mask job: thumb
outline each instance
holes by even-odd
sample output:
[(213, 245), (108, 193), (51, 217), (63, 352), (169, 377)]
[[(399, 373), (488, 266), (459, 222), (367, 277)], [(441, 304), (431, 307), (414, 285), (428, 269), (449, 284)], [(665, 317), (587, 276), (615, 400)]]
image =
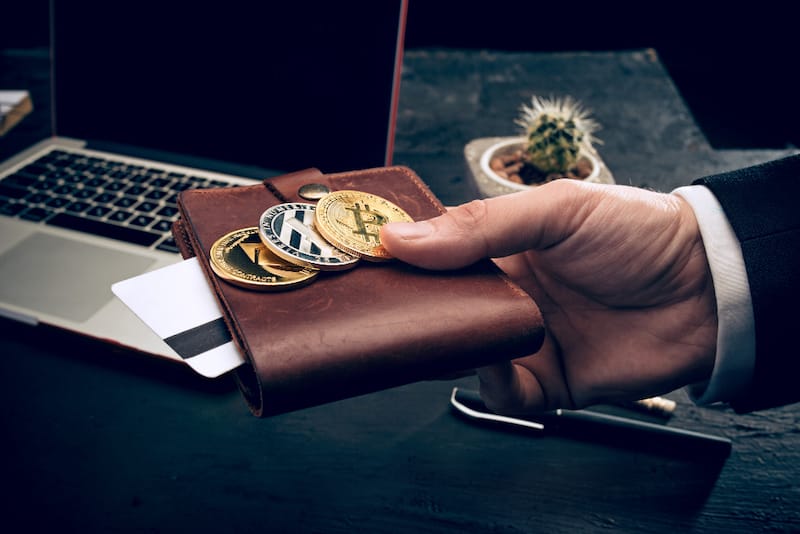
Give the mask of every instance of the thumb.
[(444, 214), (428, 220), (412, 223), (389, 223), (381, 228), (381, 243), (391, 255), (403, 261), (428, 269), (452, 269), (466, 266), (486, 257), (502, 257), (525, 250), (546, 248), (568, 237), (580, 224), (579, 215), (585, 213), (586, 201), (597, 186), (570, 180), (558, 180), (542, 186), (521, 192), (483, 200), (476, 200), (449, 210)]

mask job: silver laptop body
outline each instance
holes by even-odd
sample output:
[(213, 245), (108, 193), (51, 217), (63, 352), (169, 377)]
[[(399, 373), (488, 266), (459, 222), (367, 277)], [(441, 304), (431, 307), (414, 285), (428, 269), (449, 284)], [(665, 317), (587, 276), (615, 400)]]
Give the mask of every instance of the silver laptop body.
[[(29, 324), (47, 324), (175, 361), (180, 358), (111, 293), (111, 284), (181, 260), (167, 227), (176, 219), (175, 198), (185, 188), (248, 185), (270, 175), (315, 166), (328, 173), (390, 163), (406, 1), (382, 2), (370, 8), (356, 1), (292, 7), (243, 2), (225, 9), (191, 3), (186, 11), (149, 0), (119, 3), (51, 1), (54, 136), (0, 163), (0, 315)], [(365, 14), (377, 32), (372, 38), (362, 32)], [(336, 159), (363, 143), (355, 159)], [(96, 24), (105, 12), (115, 24)], [(99, 67), (95, 76), (84, 70), (92, 63)], [(315, 114), (313, 124), (299, 110)], [(359, 20), (359, 32), (346, 26)], [(184, 28), (163, 31), (177, 22)], [(362, 114), (374, 122), (359, 124)], [(353, 36), (335, 41), (333, 35)]]

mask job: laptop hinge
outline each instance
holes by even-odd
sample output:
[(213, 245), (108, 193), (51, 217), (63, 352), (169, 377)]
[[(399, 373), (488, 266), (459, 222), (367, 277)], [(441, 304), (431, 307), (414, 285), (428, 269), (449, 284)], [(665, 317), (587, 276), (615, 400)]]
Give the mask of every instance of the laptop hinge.
[(284, 174), (285, 172), (256, 166), (240, 164), (224, 161), (193, 156), (106, 141), (87, 140), (86, 148), (94, 150), (103, 151), (134, 157), (162, 162), (232, 175), (262, 180), (274, 176)]

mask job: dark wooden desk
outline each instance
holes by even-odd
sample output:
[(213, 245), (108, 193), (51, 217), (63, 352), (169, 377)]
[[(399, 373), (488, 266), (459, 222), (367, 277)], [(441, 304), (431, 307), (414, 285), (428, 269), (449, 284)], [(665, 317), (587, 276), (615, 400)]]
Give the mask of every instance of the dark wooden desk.
[[(648, 451), (637, 446), (615, 446), (591, 440), (514, 433), (477, 426), (454, 416), (447, 404), (452, 386), (475, 387), (475, 379), (421, 383), (264, 420), (252, 418), (230, 379), (206, 381), (173, 364), (116, 352), (106, 346), (3, 321), (0, 364), (3, 441), (3, 525), (24, 521), (15, 531), (100, 532), (593, 532), (736, 532), (800, 530), (800, 438), (797, 405), (741, 416), (725, 408), (696, 408), (680, 390), (669, 395), (679, 406), (668, 425), (731, 437), (732, 453), (726, 458)], [(594, 109), (603, 126), (601, 154), (620, 182), (666, 190), (702, 174), (775, 157), (781, 152), (714, 152), (708, 146), (653, 52), (643, 51), (601, 54), (510, 54), (431, 50), (407, 52), (401, 95), (395, 162), (412, 166), (447, 204), (472, 199), (461, 151), (470, 138), (511, 133), (517, 106), (532, 92), (573, 94)]]

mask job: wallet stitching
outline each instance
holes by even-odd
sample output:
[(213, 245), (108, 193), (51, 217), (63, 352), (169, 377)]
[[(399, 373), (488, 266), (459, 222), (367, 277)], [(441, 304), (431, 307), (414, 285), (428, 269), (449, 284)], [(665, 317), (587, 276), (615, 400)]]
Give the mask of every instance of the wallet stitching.
[[(223, 291), (215, 275), (211, 272), (207, 258), (199, 258), (198, 251), (205, 254), (197, 238), (197, 231), (192, 222), (191, 218), (187, 217), (186, 210), (181, 198), (179, 196), (178, 205), (180, 215), (184, 222), (181, 226), (182, 231), (188, 238), (188, 244), (191, 251), (195, 254), (207, 280), (212, 286), (215, 299), (223, 309), (223, 319), (230, 332), (237, 347), (245, 355), (248, 365), (255, 367), (254, 361), (251, 357), (251, 352), (242, 333), (234, 321), (230, 319), (233, 315)], [(263, 409), (263, 389), (258, 378), (259, 383), (258, 392), (258, 413)], [(191, 194), (206, 196), (220, 190), (194, 190)], [(188, 230), (191, 225), (191, 231)]]
[[(196, 256), (196, 253), (188, 236), (187, 231), (185, 227), (185, 217), (184, 219), (176, 221), (172, 228), (172, 232), (174, 237), (176, 237), (176, 241), (180, 241), (183, 245), (182, 250), (185, 250), (192, 254)], [(178, 236), (174, 236), (177, 231)]]
[[(396, 172), (400, 172), (406, 175), (411, 181), (413, 185), (429, 202), (440, 214), (447, 212), (439, 200), (434, 196), (426, 186), (422, 184), (421, 180), (415, 172), (409, 168), (404, 166), (393, 166), (389, 167), (381, 167), (373, 169), (367, 171), (376, 174), (382, 174)], [(329, 175), (329, 177), (332, 182), (340, 178), (352, 176), (358, 176), (366, 171), (351, 171), (347, 172)]]
[(289, 202), (289, 199), (282, 194), (270, 181), (265, 181), (264, 184), (267, 189), (279, 200), (284, 203)]

